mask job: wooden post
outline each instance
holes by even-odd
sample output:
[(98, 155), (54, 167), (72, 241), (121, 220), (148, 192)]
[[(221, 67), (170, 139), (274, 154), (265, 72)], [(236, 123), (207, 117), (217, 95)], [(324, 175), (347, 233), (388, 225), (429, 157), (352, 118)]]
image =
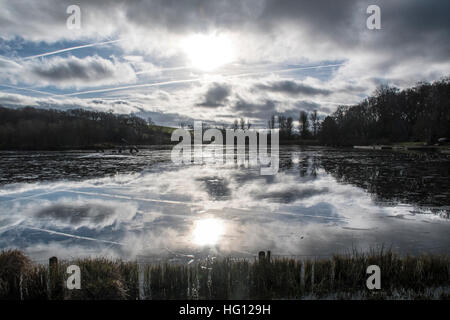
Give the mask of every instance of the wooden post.
[(59, 278), (59, 268), (58, 261), (57, 257), (54, 256), (49, 259), (49, 298), (52, 300), (62, 300), (63, 298), (63, 283), (62, 279)]
[(267, 262), (270, 262), (271, 256), (271, 252), (269, 249), (267, 252), (266, 258)]
[(49, 267), (50, 269), (57, 268), (58, 262), (58, 260), (56, 256), (54, 256), (50, 258), (49, 261)]
[(265, 253), (264, 251), (260, 251), (258, 255), (259, 261), (261, 262), (265, 261)]

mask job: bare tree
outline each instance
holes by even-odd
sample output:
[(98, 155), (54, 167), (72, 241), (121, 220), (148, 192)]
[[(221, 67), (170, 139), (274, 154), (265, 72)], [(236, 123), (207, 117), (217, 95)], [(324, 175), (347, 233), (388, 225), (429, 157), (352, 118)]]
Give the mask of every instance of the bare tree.
[(293, 119), (292, 117), (288, 117), (286, 120), (285, 131), (286, 129), (286, 135), (289, 137), (291, 137), (293, 132)]
[(299, 128), (300, 134), (302, 138), (306, 138), (308, 136), (309, 132), (309, 123), (308, 116), (307, 112), (303, 111), (300, 112), (299, 123)]
[(240, 129), (244, 130), (245, 128), (245, 120), (242, 118), (240, 118), (240, 122), (239, 123)]
[(314, 138), (317, 135), (319, 123), (318, 117), (317, 110), (314, 110), (310, 115), (310, 118), (312, 125)]
[(275, 115), (272, 115), (269, 121), (268, 122), (268, 128), (270, 129), (274, 129), (275, 127)]
[(237, 130), (239, 128), (239, 124), (237, 119), (235, 119), (233, 124), (232, 127), (233, 130)]

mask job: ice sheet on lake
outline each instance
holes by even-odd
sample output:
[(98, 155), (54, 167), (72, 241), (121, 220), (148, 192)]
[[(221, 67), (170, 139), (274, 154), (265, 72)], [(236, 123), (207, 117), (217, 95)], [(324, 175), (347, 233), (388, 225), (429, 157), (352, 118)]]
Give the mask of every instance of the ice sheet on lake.
[[(354, 247), (363, 249), (383, 245), (405, 252), (449, 251), (449, 222), (433, 214), (416, 216), (414, 206), (405, 204), (381, 206), (362, 188), (339, 182), (320, 168), (311, 176), (282, 171), (275, 176), (260, 176), (257, 170), (209, 166), (165, 167), (161, 169), (80, 181), (55, 181), (5, 185), (0, 190), (0, 248), (20, 247), (37, 259), (54, 255), (65, 257), (102, 255), (128, 258), (162, 256), (176, 253), (188, 256), (205, 254), (243, 256), (255, 255), (259, 250), (271, 249), (274, 255), (327, 255), (350, 250)], [(196, 221), (213, 218), (222, 225), (224, 232), (216, 242), (201, 246), (195, 243)]]

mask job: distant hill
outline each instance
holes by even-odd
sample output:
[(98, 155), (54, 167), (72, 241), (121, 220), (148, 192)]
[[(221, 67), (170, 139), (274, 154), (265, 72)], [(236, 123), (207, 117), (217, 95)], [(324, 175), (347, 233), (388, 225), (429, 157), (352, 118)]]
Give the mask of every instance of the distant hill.
[(149, 144), (169, 144), (173, 128), (155, 125), (139, 117), (131, 115), (120, 115), (109, 112), (101, 112), (78, 109), (63, 111), (51, 109), (38, 109), (29, 107), (13, 109), (0, 106), (0, 150), (57, 150), (81, 148), (81, 149), (114, 146), (126, 144), (140, 145)]

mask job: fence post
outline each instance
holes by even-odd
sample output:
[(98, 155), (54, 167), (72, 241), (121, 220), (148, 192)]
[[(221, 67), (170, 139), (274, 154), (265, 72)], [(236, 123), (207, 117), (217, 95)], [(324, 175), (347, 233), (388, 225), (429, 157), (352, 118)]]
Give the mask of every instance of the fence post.
[(259, 262), (263, 262), (265, 259), (265, 253), (264, 251), (260, 251), (258, 254), (258, 256)]
[(268, 249), (267, 254), (263, 251), (259, 251), (258, 256), (259, 263), (260, 262), (270, 262), (271, 258), (271, 251), (269, 250)]
[(63, 279), (60, 279), (59, 275), (60, 276), (58, 260), (56, 256), (49, 258), (49, 298), (52, 300), (62, 300), (63, 298)]

